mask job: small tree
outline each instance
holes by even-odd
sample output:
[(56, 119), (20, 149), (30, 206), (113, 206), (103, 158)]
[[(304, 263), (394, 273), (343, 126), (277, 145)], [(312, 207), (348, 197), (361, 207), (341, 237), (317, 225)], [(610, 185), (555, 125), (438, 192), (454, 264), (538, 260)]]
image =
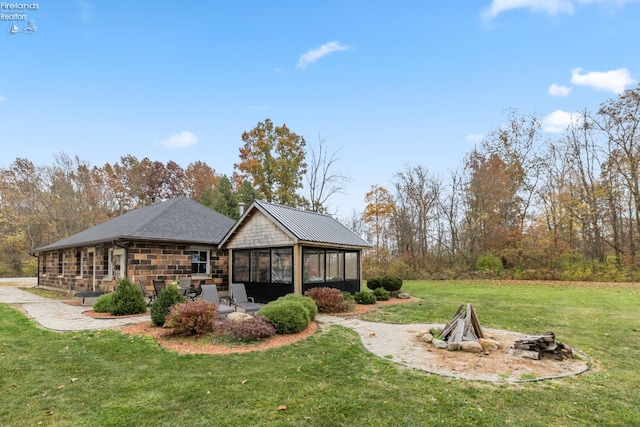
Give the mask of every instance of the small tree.
[(160, 292), (151, 307), (151, 321), (158, 326), (163, 326), (170, 309), (175, 304), (185, 302), (185, 297), (176, 286), (169, 286)]
[(142, 313), (146, 312), (147, 307), (141, 289), (137, 287), (127, 279), (125, 278), (120, 280), (118, 285), (115, 290), (111, 299), (110, 310), (110, 314), (115, 315), (128, 315)]

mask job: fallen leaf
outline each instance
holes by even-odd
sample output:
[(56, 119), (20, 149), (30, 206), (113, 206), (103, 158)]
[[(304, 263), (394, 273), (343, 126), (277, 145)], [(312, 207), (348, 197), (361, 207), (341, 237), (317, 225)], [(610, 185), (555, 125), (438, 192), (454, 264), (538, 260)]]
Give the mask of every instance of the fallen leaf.
[(58, 389), (61, 389), (65, 387), (65, 385), (60, 385), (59, 384)]
[(244, 384), (248, 382), (249, 381), (245, 379), (245, 380), (242, 381), (241, 384)]
[(78, 378), (71, 378), (70, 381), (72, 383), (76, 382), (77, 380), (78, 382)]
[(370, 333), (370, 337), (376, 337), (376, 334), (374, 333)]
[(280, 405), (278, 408), (279, 411), (284, 410), (286, 410), (287, 406), (286, 408), (286, 405)]

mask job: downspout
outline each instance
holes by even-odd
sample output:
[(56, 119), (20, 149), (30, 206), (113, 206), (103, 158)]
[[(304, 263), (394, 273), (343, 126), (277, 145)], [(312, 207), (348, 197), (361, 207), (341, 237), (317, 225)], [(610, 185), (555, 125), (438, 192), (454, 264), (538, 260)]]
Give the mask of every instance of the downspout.
[(37, 281), (36, 283), (36, 287), (39, 287), (40, 283), (40, 279), (39, 281), (40, 275), (40, 260), (39, 256), (34, 253), (35, 252), (30, 252), (30, 255), (37, 258), (37, 268), (36, 277)]

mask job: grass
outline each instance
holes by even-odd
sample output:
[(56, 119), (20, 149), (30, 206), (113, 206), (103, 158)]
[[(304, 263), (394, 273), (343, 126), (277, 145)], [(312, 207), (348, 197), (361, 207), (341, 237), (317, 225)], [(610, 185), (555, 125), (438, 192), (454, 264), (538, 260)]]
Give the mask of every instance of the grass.
[(0, 410), (0, 426), (142, 426), (256, 425), (267, 426), (308, 426), (524, 425), (531, 426), (640, 425), (640, 374), (636, 368), (640, 355), (640, 289), (632, 286), (529, 284), (472, 281), (466, 282), (405, 282), (404, 289), (423, 300), (414, 304), (389, 306), (375, 310), (367, 317), (394, 322), (447, 322), (461, 303), (473, 302), (483, 326), (532, 333), (552, 330), (560, 341), (586, 351), (596, 363), (593, 370), (577, 377), (515, 385), (486, 383), (449, 379), (407, 369), (366, 352), (355, 331), (335, 326), (289, 346), (261, 352), (220, 356), (181, 355), (162, 349), (149, 338), (124, 335), (114, 330), (62, 334), (43, 330), (12, 308), (0, 304), (0, 384), (3, 400)]

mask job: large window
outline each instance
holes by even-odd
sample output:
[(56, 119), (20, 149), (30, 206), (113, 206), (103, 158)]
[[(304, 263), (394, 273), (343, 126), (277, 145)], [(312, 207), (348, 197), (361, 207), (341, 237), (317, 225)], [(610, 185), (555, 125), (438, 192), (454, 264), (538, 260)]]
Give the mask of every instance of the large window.
[(359, 274), (358, 253), (355, 251), (349, 251), (333, 249), (303, 248), (303, 278), (305, 284), (311, 284), (327, 282), (340, 282), (358, 280)]
[(290, 284), (293, 283), (293, 253), (292, 248), (275, 248), (271, 249), (233, 250), (233, 274), (232, 281), (237, 282), (274, 283)]

